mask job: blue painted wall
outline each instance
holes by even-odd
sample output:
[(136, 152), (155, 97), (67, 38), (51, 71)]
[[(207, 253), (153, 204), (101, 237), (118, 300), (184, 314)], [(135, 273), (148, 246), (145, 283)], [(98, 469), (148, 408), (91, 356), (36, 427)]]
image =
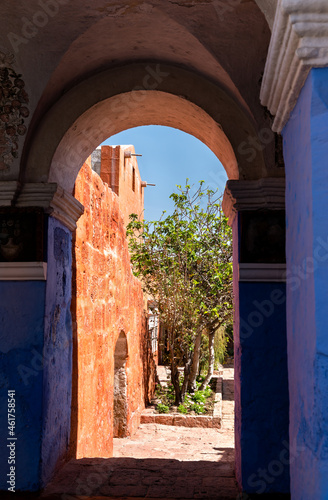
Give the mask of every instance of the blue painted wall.
[(0, 282), (0, 359), (1, 363), (0, 382), (0, 472), (0, 490), (8, 490), (6, 475), (9, 471), (7, 444), (8, 431), (7, 404), (8, 389), (14, 389), (16, 393), (16, 490), (29, 491), (37, 491), (50, 479), (58, 462), (65, 457), (68, 449), (70, 429), (72, 360), (72, 330), (70, 309), (71, 295), (71, 232), (55, 219), (49, 217), (48, 238), (48, 263), (47, 282)]
[(35, 491), (39, 486), (42, 422), (42, 392), (43, 382), (42, 359), (44, 323), (45, 297), (45, 282), (10, 282), (0, 281), (0, 409), (0, 490), (8, 490), (6, 473), (9, 473), (7, 439), (8, 435), (7, 400), (8, 390), (16, 390), (16, 464), (16, 489)]
[(233, 245), (233, 277), (234, 313), (233, 320), (234, 342), (234, 388), (235, 410), (235, 472), (237, 481), (240, 487), (242, 487), (242, 461), (241, 438), (241, 427), (242, 423), (241, 414), (241, 360), (240, 337), (240, 326), (239, 303), (239, 237), (239, 214), (237, 214), (232, 225)]
[(291, 481), (292, 497), (299, 500), (314, 498), (319, 500), (328, 498), (328, 336), (327, 332), (328, 316), (328, 115), (328, 69), (312, 69), (302, 90), (296, 106), (283, 132), (284, 142), (284, 156), (286, 169), (287, 257), (287, 312), (288, 348), (290, 398), (290, 436), (295, 458), (291, 464)]
[(236, 432), (240, 441), (241, 478), (243, 491), (250, 493), (286, 493), (290, 492), (288, 442), (289, 408), (286, 327), (286, 291), (284, 283), (256, 283), (240, 282), (239, 287), (239, 306), (240, 320), (239, 336), (236, 340), (236, 355), (235, 359), (237, 395), (240, 401), (236, 409)]
[(48, 241), (48, 267), (46, 297), (45, 322), (44, 351), (45, 358), (43, 394), (43, 419), (42, 464), (41, 481), (42, 485), (46, 484), (50, 479), (59, 460), (64, 459), (68, 449), (70, 434), (71, 402), (72, 374), (72, 327), (70, 307), (71, 299), (72, 265), (72, 246), (71, 232), (56, 219), (49, 218)]

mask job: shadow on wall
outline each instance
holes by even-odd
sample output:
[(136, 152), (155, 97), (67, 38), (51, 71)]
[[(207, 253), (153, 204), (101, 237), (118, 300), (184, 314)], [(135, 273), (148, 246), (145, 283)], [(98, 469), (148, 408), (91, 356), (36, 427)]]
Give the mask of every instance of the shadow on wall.
[(70, 433), (69, 454), (69, 458), (75, 458), (77, 451), (78, 427), (78, 343), (77, 320), (77, 280), (76, 257), (76, 232), (74, 232), (72, 238), (72, 291), (71, 304), (72, 326), (72, 388), (71, 411), (71, 424)]

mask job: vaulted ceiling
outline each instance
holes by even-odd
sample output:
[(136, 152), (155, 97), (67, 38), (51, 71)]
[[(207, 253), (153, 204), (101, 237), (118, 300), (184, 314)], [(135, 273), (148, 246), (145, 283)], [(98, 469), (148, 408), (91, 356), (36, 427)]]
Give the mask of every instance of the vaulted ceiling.
[[(271, 0), (153, 0), (148, 2), (140, 0), (121, 1), (115, 0), (45, 0), (37, 2), (16, 1), (14, 7), (12, 1), (4, 0), (0, 7), (1, 52), (15, 54), (15, 70), (22, 74), (30, 100), (30, 117), (26, 120), (29, 128), (25, 143), (25, 159), (28, 155), (29, 144), (47, 113), (62, 97), (79, 85), (111, 69), (142, 63), (157, 63), (189, 72), (195, 78), (200, 78), (215, 87), (240, 109), (255, 131), (270, 127), (271, 118), (259, 102), (260, 87), (269, 43), (276, 2)], [(227, 116), (222, 122), (217, 118), (220, 113), (204, 109), (226, 132), (230, 141), (233, 126), (243, 126), (236, 114), (231, 113), (230, 124)], [(185, 92), (186, 82), (173, 75), (177, 82), (172, 93), (190, 100), (192, 92)], [(274, 168), (274, 145), (270, 145), (264, 153), (266, 164)], [(128, 90), (109, 80), (110, 95)], [(192, 102), (204, 108), (201, 99)], [(214, 92), (208, 99), (217, 99)], [(251, 133), (245, 125), (245, 133)], [(203, 87), (202, 92), (211, 93)]]

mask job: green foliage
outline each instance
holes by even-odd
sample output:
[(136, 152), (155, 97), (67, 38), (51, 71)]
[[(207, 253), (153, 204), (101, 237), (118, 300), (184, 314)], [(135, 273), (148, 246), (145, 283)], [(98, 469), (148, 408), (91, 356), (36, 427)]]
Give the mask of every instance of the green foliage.
[(192, 396), (192, 400), (195, 402), (199, 403), (200, 402), (204, 403), (206, 401), (206, 397), (203, 391), (196, 391)]
[[(195, 339), (198, 333), (204, 331), (213, 332), (221, 326), (231, 322), (232, 314), (232, 255), (231, 230), (221, 208), (221, 198), (212, 190), (203, 188), (203, 180), (200, 185), (194, 194), (188, 182), (185, 188), (178, 187), (178, 192), (171, 195), (175, 206), (173, 214), (159, 220), (150, 222), (139, 220), (136, 214), (130, 215), (130, 222), (127, 229), (133, 272), (141, 280), (144, 291), (156, 301), (162, 326), (168, 331), (169, 359), (172, 367), (185, 366), (192, 358)], [(186, 385), (179, 386), (176, 373), (176, 391), (183, 394)]]
[[(223, 364), (228, 356), (233, 356), (233, 326), (231, 321), (216, 330), (214, 340), (215, 364), (216, 370), (220, 364)], [(206, 338), (203, 342), (202, 347), (202, 351), (200, 365), (200, 369), (199, 367), (201, 373), (206, 372), (208, 368), (208, 339)]]
[(188, 409), (182, 404), (180, 404), (177, 409), (178, 412), (183, 414), (187, 414), (188, 413)]
[(190, 408), (191, 410), (198, 414), (202, 414), (206, 412), (206, 410), (204, 406), (200, 403), (195, 403), (190, 406)]
[(213, 392), (211, 388), (208, 385), (204, 390), (203, 392), (206, 399), (207, 398), (211, 396)]
[(227, 356), (227, 345), (228, 339), (226, 335), (225, 334), (225, 329), (226, 328), (222, 327), (216, 331), (214, 339), (215, 364), (217, 366), (220, 364), (222, 364)]
[(168, 413), (169, 411), (169, 406), (165, 405), (166, 404), (159, 403), (158, 405), (157, 403), (156, 410), (160, 413)]
[[(183, 403), (178, 406), (177, 411), (182, 414), (186, 414), (193, 411), (198, 414), (207, 413), (205, 412), (210, 411), (213, 405), (213, 392), (210, 387), (206, 387), (204, 391), (197, 390), (194, 394), (187, 394), (185, 395)], [(171, 406), (173, 406), (174, 390), (173, 386), (171, 385), (165, 387), (157, 386), (156, 393), (157, 398), (161, 401), (156, 407), (156, 410), (160, 413), (168, 413)], [(199, 387), (200, 383), (197, 382)]]
[(226, 325), (225, 330), (227, 342), (226, 348), (227, 356), (229, 357), (233, 357), (234, 355), (234, 351), (233, 332), (233, 326), (232, 322)]

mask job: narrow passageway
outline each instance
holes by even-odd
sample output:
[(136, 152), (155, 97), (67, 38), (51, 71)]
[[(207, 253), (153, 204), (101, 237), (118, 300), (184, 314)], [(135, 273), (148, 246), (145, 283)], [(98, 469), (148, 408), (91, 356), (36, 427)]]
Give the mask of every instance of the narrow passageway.
[(86, 498), (129, 498), (198, 499), (229, 500), (237, 498), (238, 492), (234, 475), (234, 410), (233, 387), (233, 368), (229, 367), (223, 369), (222, 414), (222, 426), (220, 430), (214, 429), (179, 427), (156, 424), (142, 424), (132, 438), (114, 438), (114, 457), (109, 459), (89, 458), (70, 461), (59, 473), (43, 494), (44, 498), (57, 498), (51, 495), (58, 495), (66, 493), (70, 499), (82, 494)]

